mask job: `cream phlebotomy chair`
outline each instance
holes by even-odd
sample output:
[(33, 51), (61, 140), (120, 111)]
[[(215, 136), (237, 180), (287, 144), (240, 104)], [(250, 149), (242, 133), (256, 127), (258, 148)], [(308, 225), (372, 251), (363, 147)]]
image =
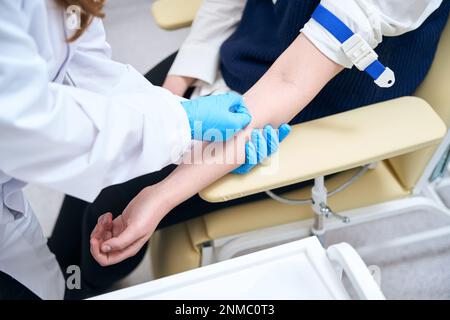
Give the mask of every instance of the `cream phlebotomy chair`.
[[(353, 248), (345, 243), (335, 244), (325, 250), (316, 237), (310, 237), (224, 261), (123, 289), (92, 298), (98, 300), (160, 300), (206, 300), (269, 300), (273, 299), (298, 300), (337, 300), (359, 299), (366, 300), (384, 300), (385, 298), (379, 287), (379, 274), (376, 267), (367, 267)], [(249, 312), (258, 315), (261, 311), (258, 306), (255, 311), (251, 306)], [(348, 280), (345, 285), (343, 281), (344, 273)], [(212, 314), (219, 311), (210, 310)]]
[[(244, 251), (302, 238), (312, 234), (320, 236), (327, 230), (382, 218), (410, 211), (419, 208), (434, 214), (450, 214), (438, 196), (430, 178), (438, 163), (448, 151), (450, 136), (447, 128), (450, 124), (450, 22), (442, 36), (434, 63), (426, 79), (413, 97), (405, 97), (361, 108), (293, 126), (291, 135), (281, 144), (279, 154), (246, 176), (227, 175), (200, 193), (202, 198), (211, 202), (225, 201), (315, 178), (314, 188), (308, 187), (281, 195), (267, 192), (272, 198), (224, 209), (156, 232), (152, 239), (151, 249), (153, 269), (156, 277), (169, 275), (235, 256)], [(189, 25), (202, 1), (190, 0), (160, 0), (155, 2), (152, 11), (157, 23), (166, 30)], [(448, 226), (377, 245), (378, 248), (414, 242), (450, 233)], [(336, 173), (324, 182), (322, 177)], [(292, 199), (304, 199), (307, 201), (296, 201)], [(377, 250), (373, 247), (366, 250)]]

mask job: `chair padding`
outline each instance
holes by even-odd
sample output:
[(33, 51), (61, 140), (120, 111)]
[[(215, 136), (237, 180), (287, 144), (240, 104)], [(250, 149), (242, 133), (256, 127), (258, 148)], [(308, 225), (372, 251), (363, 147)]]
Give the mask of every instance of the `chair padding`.
[[(206, 233), (210, 239), (214, 239), (282, 224), (308, 219), (313, 217), (312, 207), (308, 205), (298, 206), (291, 206), (280, 203), (271, 199), (267, 199), (217, 211), (203, 217)], [(381, 162), (376, 169), (370, 170), (352, 185), (329, 199), (329, 206), (338, 212), (346, 210), (375, 204), (408, 196), (411, 193), (403, 188), (385, 163)], [(328, 190), (332, 190), (341, 185), (351, 177), (358, 169), (352, 169), (329, 178), (326, 183)], [(311, 186), (284, 194), (289, 198), (302, 199), (311, 197)]]

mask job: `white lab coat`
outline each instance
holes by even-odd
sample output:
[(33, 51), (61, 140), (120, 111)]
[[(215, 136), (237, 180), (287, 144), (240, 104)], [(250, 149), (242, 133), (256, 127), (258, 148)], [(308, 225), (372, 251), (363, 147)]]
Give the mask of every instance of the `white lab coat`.
[(94, 200), (102, 188), (157, 170), (177, 160), (190, 145), (190, 130), (187, 117), (177, 98), (164, 89), (150, 85), (133, 67), (110, 60), (110, 50), (105, 40), (104, 31), (100, 20), (95, 19), (83, 37), (72, 43), (65, 42), (71, 32), (65, 28), (64, 11), (52, 0), (16, 0), (0, 2), (0, 270), (10, 275), (44, 299), (56, 299), (64, 297), (64, 281), (55, 259), (48, 249), (39, 224), (22, 192), (26, 181), (44, 185), (88, 201)]

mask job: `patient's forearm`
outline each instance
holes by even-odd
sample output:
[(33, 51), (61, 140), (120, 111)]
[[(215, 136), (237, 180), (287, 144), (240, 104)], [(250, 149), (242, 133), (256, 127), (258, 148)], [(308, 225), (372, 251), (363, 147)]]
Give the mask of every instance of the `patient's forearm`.
[[(182, 164), (166, 179), (157, 186), (167, 195), (171, 195), (167, 199), (167, 203), (172, 207), (182, 202), (234, 169), (244, 162), (245, 156), (245, 141), (243, 137), (249, 134), (253, 128), (261, 128), (268, 124), (277, 129), (282, 123), (287, 123), (305, 107), (335, 75), (343, 68), (327, 58), (301, 34), (293, 43), (278, 59), (268, 71), (244, 96), (244, 100), (252, 116), (252, 123), (234, 138), (234, 143), (227, 142), (222, 150), (216, 147), (216, 154), (204, 156), (201, 164)], [(214, 164), (223, 160), (229, 152), (237, 155), (234, 162), (226, 164)], [(212, 147), (204, 145), (204, 148)]]

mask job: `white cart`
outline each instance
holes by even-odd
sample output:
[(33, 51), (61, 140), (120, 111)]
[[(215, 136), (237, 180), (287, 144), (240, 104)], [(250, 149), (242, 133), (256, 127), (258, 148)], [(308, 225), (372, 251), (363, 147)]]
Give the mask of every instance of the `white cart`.
[(350, 295), (342, 283), (342, 276), (344, 272), (354, 290), (354, 294), (361, 299), (385, 299), (370, 270), (351, 246), (345, 243), (334, 245), (325, 250), (315, 236), (305, 239), (249, 254), (193, 270), (99, 296), (93, 299), (169, 299), (173, 300), (184, 299), (218, 299), (223, 300), (238, 299), (350, 299)]

